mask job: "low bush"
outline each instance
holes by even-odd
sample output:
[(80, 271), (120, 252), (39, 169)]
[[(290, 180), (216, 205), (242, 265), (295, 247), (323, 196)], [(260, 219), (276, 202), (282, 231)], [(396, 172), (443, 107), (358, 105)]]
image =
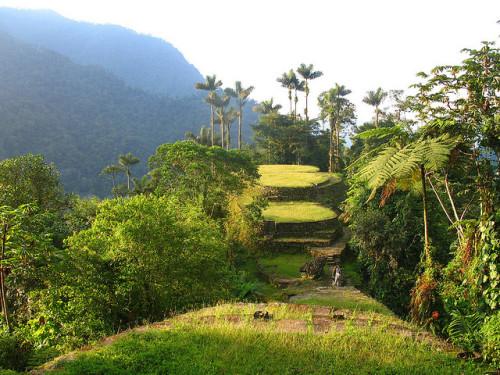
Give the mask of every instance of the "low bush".
[(500, 366), (500, 310), (496, 314), (486, 318), (485, 322), (482, 327), (481, 332), (483, 339), (483, 345), (482, 347), (483, 355), (487, 360), (491, 360), (495, 365)]

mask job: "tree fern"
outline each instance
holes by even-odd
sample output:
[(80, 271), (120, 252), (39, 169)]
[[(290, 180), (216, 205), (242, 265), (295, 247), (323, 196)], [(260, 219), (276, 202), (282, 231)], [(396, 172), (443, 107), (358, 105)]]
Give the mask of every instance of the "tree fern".
[(399, 181), (398, 186), (406, 191), (412, 185), (409, 182), (415, 183), (415, 172), (423, 165), (426, 170), (436, 170), (442, 167), (447, 161), (451, 150), (456, 141), (445, 136), (432, 139), (421, 139), (399, 149), (392, 146), (387, 146), (371, 161), (361, 169), (358, 176), (361, 180), (365, 180), (370, 188), (376, 189), (382, 186), (387, 182), (395, 179)]

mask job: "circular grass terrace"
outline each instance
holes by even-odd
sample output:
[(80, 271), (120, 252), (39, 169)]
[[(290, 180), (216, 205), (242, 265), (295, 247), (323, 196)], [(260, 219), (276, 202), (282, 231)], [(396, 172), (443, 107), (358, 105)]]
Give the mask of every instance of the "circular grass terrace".
[(322, 184), (328, 181), (332, 176), (331, 174), (319, 172), (318, 168), (314, 166), (296, 165), (261, 165), (259, 168), (259, 172), (261, 176), (258, 182), (261, 185), (271, 187), (287, 187), (294, 188), (309, 187)]
[(327, 220), (336, 218), (337, 214), (330, 209), (320, 205), (321, 204), (310, 202), (270, 202), (268, 207), (264, 210), (263, 215), (264, 219), (267, 220), (286, 223), (287, 222), (311, 222)]

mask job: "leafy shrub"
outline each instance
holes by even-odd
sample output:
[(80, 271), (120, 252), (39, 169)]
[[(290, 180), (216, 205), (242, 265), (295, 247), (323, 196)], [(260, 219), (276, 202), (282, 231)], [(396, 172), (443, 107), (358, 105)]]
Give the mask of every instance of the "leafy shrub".
[(213, 303), (229, 295), (232, 274), (227, 259), (227, 247), (222, 236), (220, 226), (197, 209), (164, 197), (136, 196), (123, 201), (118, 199), (104, 202), (91, 228), (74, 235), (69, 240), (71, 262), (77, 274), (71, 274), (67, 283), (74, 288), (77, 299), (97, 310), (96, 314), (102, 319), (132, 323), (145, 319), (161, 319), (172, 312), (189, 308), (206, 303)]
[(476, 313), (468, 314), (462, 314), (456, 311), (451, 312), (452, 319), (447, 328), (447, 332), (453, 343), (461, 348), (465, 350), (472, 351), (479, 349), (481, 342), (481, 336), (480, 331), (484, 318), (481, 314)]
[(481, 329), (481, 333), (483, 340), (482, 351), (485, 358), (492, 361), (496, 366), (500, 365), (500, 312), (497, 312), (496, 314), (486, 318), (486, 319)]
[(19, 371), (23, 371), (27, 364), (27, 360), (29, 351), (29, 346), (25, 346), (20, 336), (16, 334), (11, 334), (1, 331), (0, 332), (0, 373), (2, 373), (2, 368), (7, 369)]

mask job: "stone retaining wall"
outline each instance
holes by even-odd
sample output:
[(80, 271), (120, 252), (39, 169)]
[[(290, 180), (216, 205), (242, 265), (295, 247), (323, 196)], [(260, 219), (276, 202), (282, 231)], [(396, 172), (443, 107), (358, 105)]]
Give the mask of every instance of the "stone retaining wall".
[(325, 220), (310, 222), (300, 222), (296, 223), (292, 222), (285, 222), (285, 223), (266, 220), (262, 223), (261, 229), (265, 235), (271, 235), (275, 237), (291, 236), (298, 237), (302, 237), (310, 235), (315, 232), (330, 229), (334, 232), (340, 227), (340, 223), (337, 217)]

